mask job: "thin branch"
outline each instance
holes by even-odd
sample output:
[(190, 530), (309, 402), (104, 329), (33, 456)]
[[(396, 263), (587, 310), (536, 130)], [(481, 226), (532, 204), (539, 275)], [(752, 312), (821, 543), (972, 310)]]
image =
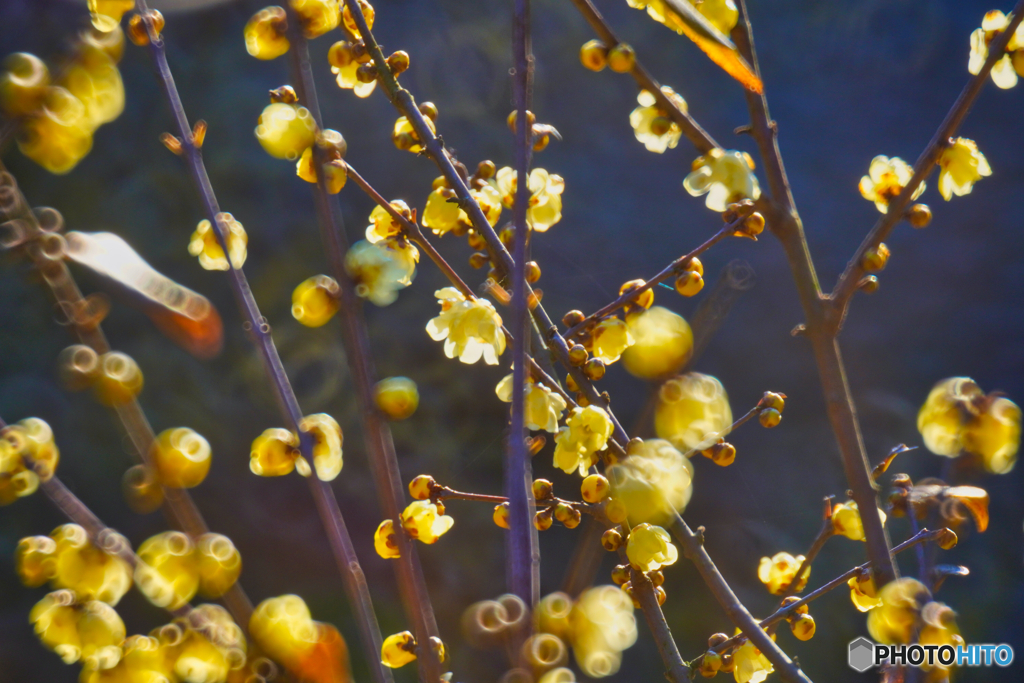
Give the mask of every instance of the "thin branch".
[(780, 594), (784, 598), (796, 594), (802, 590), (801, 585), (806, 582), (805, 574), (809, 575), (811, 565), (827, 541), (836, 534), (832, 519), (832, 495), (824, 498), (824, 507), (823, 522), (821, 527), (793, 578)]
[(989, 53), (981, 71), (970, 78), (930, 141), (916, 161), (911, 179), (896, 198), (889, 202), (888, 210), (877, 222), (858, 249), (837, 282), (831, 296), (834, 309), (834, 319), (840, 324), (859, 281), (864, 273), (861, 263), (865, 253), (886, 239), (898, 223), (902, 220), (916, 190), (932, 171), (943, 151), (964, 120), (981, 91), (995, 63), (1003, 57), (1007, 45), (1024, 18), (1024, 0), (1019, 0), (1010, 15), (1010, 20), (1005, 29), (992, 40), (988, 47)]
[[(682, 658), (663, 613), (652, 582), (644, 573), (631, 567), (630, 574), (633, 591), (641, 605), (642, 610), (666, 669), (665, 678), (673, 683), (691, 683), (690, 670)], [(628, 560), (623, 549), (619, 555), (628, 565)]]
[[(757, 204), (763, 207), (771, 230), (781, 242), (786, 253), (806, 317), (806, 333), (810, 340), (818, 368), (828, 415), (840, 449), (845, 475), (857, 503), (862, 512), (868, 556), (872, 563), (876, 583), (880, 586), (894, 579), (897, 574), (887, 533), (877, 513), (876, 489), (870, 477), (870, 464), (868, 460), (838, 344), (829, 330), (827, 311), (801, 222), (794, 204), (777, 143), (777, 128), (768, 115), (767, 98), (747, 91), (746, 95), (753, 125), (753, 133), (768, 174), (771, 198), (762, 197)], [(733, 33), (734, 41), (760, 78), (760, 72), (745, 2), (739, 2), (740, 21)]]
[(741, 631), (764, 655), (773, 665), (787, 683), (811, 683), (809, 679), (775, 642), (743, 605), (720, 573), (703, 546), (703, 528), (698, 528), (699, 534), (694, 533), (677, 512), (670, 529), (683, 546), (684, 553), (695, 565), (699, 572), (728, 617)]
[(676, 259), (644, 284), (621, 295), (567, 330), (563, 335), (566, 339), (570, 339), (582, 332), (590, 326), (611, 314), (635, 301), (642, 293), (671, 278), (677, 276), (684, 270), (690, 261), (706, 251), (719, 242), (735, 233), (737, 229), (741, 228), (746, 217), (740, 217), (731, 223), (727, 224), (713, 236), (692, 251)]
[(525, 423), (525, 396), (529, 339), (526, 270), (528, 230), (526, 215), (530, 194), (528, 178), (532, 152), (532, 126), (528, 118), (532, 84), (532, 63), (530, 25), (530, 0), (514, 0), (512, 38), (514, 69), (513, 90), (516, 109), (515, 142), (515, 167), (517, 184), (513, 215), (515, 263), (512, 272), (512, 372), (513, 378), (509, 426), (504, 463), (505, 493), (509, 500), (509, 532), (506, 536), (506, 578), (509, 591), (517, 595), (528, 605), (536, 605), (539, 599), (540, 556), (532, 507), (532, 468), (525, 441), (527, 434)]
[[(637, 58), (630, 72), (640, 89), (648, 91), (654, 96), (657, 106), (667, 114), (669, 118), (679, 126), (683, 133), (702, 154), (721, 147), (691, 116), (663, 93), (660, 86), (650, 75)], [(610, 48), (620, 43), (608, 24), (590, 0), (571, 0), (600, 39)]]
[[(320, 233), (332, 272), (341, 289), (342, 331), (346, 359), (356, 388), (363, 433), (375, 482), (386, 515), (397, 523), (404, 506), (404, 489), (390, 428), (373, 400), (376, 377), (367, 328), (360, 301), (344, 266), (348, 246), (341, 220), (341, 212), (335, 198), (328, 193), (322, 171), (323, 151), (315, 144), (313, 150), (317, 182), (313, 195)], [(434, 683), (442, 677), (445, 669), (430, 644), (439, 634), (426, 583), (414, 541), (405, 534), (396, 534), (400, 556), (395, 564), (402, 601), (420, 647), (417, 662), (421, 681)], [(324, 128), (309, 57), (307, 42), (301, 31), (301, 22), (289, 6), (289, 22), (292, 44), (290, 55), (299, 99), (311, 113), (318, 128)], [(349, 9), (357, 21), (366, 21), (357, 3)], [(390, 678), (389, 670), (382, 673)]]
[[(380, 648), (382, 641), (367, 584), (333, 490), (314, 473), (308, 480), (350, 602), (358, 617), (361, 638), (368, 661), (378, 683), (389, 683), (393, 680), (389, 672), (380, 662)], [(228, 270), (236, 299), (264, 365), (280, 409), (291, 430), (299, 436), (301, 452), (308, 462), (313, 463), (311, 436), (299, 428), (303, 415), (272, 337), (270, 327), (261, 314), (242, 269), (233, 265)], [(219, 242), (225, 254), (229, 254), (226, 235), (219, 219), (220, 209), (201, 155), (201, 150), (196, 144), (168, 63), (163, 40), (156, 31), (145, 0), (140, 0), (139, 7), (150, 37), (150, 50), (182, 144), (182, 152), (208, 218), (213, 226)]]

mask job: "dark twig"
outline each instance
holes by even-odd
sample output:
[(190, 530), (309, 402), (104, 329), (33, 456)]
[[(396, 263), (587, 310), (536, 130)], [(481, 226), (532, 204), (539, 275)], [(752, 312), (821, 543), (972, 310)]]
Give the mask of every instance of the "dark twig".
[[(368, 661), (378, 683), (389, 683), (392, 679), (390, 672), (380, 664), (380, 646), (382, 642), (367, 584), (339, 507), (329, 484), (320, 480), (315, 471), (308, 481), (351, 604), (358, 617), (361, 637)], [(280, 409), (291, 430), (299, 436), (301, 452), (309, 463), (313, 463), (311, 437), (299, 428), (303, 415), (271, 335), (270, 327), (261, 314), (242, 269), (232, 265), (228, 271), (236, 299), (264, 365)], [(150, 50), (181, 141), (182, 153), (201, 200), (204, 210), (214, 229), (224, 253), (229, 254), (226, 235), (219, 219), (220, 209), (206, 170), (200, 149), (196, 144), (168, 63), (163, 40), (156, 31), (145, 0), (140, 0), (139, 5), (150, 39)]]
[(801, 585), (806, 581), (805, 574), (809, 575), (810, 569), (814, 560), (829, 539), (836, 534), (832, 521), (832, 495), (824, 498), (824, 510), (822, 526), (813, 541), (804, 559), (790, 583), (784, 588), (781, 594), (783, 598), (796, 594), (802, 590)]

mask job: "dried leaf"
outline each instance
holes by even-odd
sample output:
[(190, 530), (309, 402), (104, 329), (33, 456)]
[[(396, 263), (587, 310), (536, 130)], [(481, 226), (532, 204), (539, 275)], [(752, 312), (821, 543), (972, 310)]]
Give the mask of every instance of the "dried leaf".
[(147, 263), (120, 237), (111, 233), (85, 233), (73, 231), (66, 234), (68, 258), (106, 278), (135, 305), (145, 312), (163, 333), (198, 358), (209, 358), (219, 354), (223, 343), (222, 321), (217, 311), (208, 299), (160, 274)]
[(709, 58), (750, 91), (759, 94), (763, 93), (763, 84), (729, 38), (724, 35), (702, 15), (686, 0), (665, 0), (666, 12), (665, 22), (667, 26), (685, 35), (710, 57)]
[(886, 472), (889, 467), (896, 457), (902, 453), (915, 449), (917, 447), (909, 447), (904, 444), (900, 444), (893, 448), (885, 459), (874, 468), (871, 475), (872, 480), (877, 480), (879, 476)]
[(973, 516), (979, 532), (985, 532), (989, 523), (989, 495), (985, 490), (978, 487), (968, 486), (956, 486), (945, 489), (944, 496), (955, 499), (967, 508)]

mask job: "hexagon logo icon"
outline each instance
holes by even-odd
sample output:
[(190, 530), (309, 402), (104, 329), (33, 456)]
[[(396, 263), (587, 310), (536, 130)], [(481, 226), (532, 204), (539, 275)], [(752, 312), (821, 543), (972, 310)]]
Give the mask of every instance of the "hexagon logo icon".
[(850, 667), (859, 672), (864, 672), (873, 666), (873, 643), (864, 637), (860, 637), (849, 644), (848, 662)]

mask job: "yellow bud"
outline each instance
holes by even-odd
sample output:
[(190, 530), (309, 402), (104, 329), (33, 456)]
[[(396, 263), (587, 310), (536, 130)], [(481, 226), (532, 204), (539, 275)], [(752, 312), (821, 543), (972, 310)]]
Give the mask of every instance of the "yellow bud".
[(607, 551), (612, 552), (617, 551), (621, 546), (623, 541), (621, 533), (617, 529), (614, 528), (608, 529), (602, 534), (601, 541), (602, 545)]
[(607, 497), (610, 493), (610, 485), (608, 479), (602, 475), (598, 474), (587, 475), (581, 485), (581, 494), (584, 500), (589, 503), (599, 503)]
[(137, 553), (141, 561), (135, 569), (135, 582), (140, 591), (156, 606), (173, 610), (183, 606), (192, 599), (199, 587), (199, 565), (195, 547), (189, 537), (180, 532), (171, 531), (153, 536), (140, 546)]
[(108, 352), (99, 357), (100, 372), (93, 387), (97, 400), (106, 405), (112, 406), (127, 403), (133, 400), (141, 390), (144, 382), (142, 372), (134, 360), (126, 354), (119, 352)]
[(400, 557), (400, 553), (395, 535), (393, 520), (387, 519), (380, 523), (374, 534), (374, 544), (376, 552), (384, 559), (388, 559)]
[(267, 60), (276, 58), (286, 53), (290, 49), (290, 44), (285, 34), (287, 19), (284, 9), (277, 6), (272, 6), (259, 11), (249, 20), (244, 29), (246, 48), (249, 54), (258, 59)]
[(159, 474), (161, 482), (166, 486), (173, 488), (191, 488), (201, 484), (209, 471), (211, 460), (211, 449), (206, 439), (191, 429), (184, 427), (166, 429), (158, 435), (151, 448), (151, 456)]
[(265, 108), (259, 118), (255, 135), (267, 153), (276, 158), (295, 160), (315, 142), (316, 125), (311, 115), (307, 109), (296, 104), (272, 103)]
[(492, 518), (495, 524), (501, 528), (506, 529), (510, 529), (509, 512), (509, 503), (505, 502), (495, 506), (494, 509)]
[(431, 496), (432, 489), (437, 485), (433, 477), (429, 475), (419, 475), (409, 482), (409, 491), (411, 496), (417, 500), (428, 500)]
[(327, 323), (338, 311), (340, 306), (339, 302), (340, 288), (335, 280), (325, 275), (319, 275), (307, 279), (297, 286), (292, 295), (292, 315), (299, 322), (308, 327), (319, 327)]
[(375, 399), (377, 406), (390, 420), (397, 421), (407, 419), (416, 411), (419, 401), (418, 387), (414, 381), (406, 377), (390, 377), (379, 381), (375, 387)]
[(405, 631), (387, 637), (383, 643), (381, 653), (382, 664), (390, 668), (398, 668), (416, 660), (416, 641), (411, 632)]
[(582, 46), (580, 50), (580, 60), (584, 67), (592, 71), (598, 72), (604, 69), (607, 64), (608, 56), (608, 48), (602, 41), (594, 39), (589, 41)]
[(607, 62), (610, 69), (616, 72), (622, 73), (630, 71), (633, 67), (636, 60), (635, 53), (632, 47), (624, 43), (620, 43), (609, 49), (607, 58)]
[(242, 568), (242, 561), (239, 551), (228, 537), (213, 533), (208, 533), (199, 537), (197, 544), (199, 583), (199, 592), (208, 597), (215, 598), (223, 595), (236, 583)]
[(298, 436), (288, 430), (277, 428), (272, 428), (266, 430), (252, 442), (250, 456), (250, 471), (260, 476), (283, 476), (293, 471), (300, 456)]
[(23, 537), (19, 542), (15, 551), (15, 562), (16, 570), (23, 584), (29, 587), (38, 587), (52, 579), (56, 571), (56, 544), (54, 540), (46, 536)]
[(790, 626), (794, 636), (800, 640), (805, 641), (809, 640), (815, 635), (815, 620), (808, 614), (803, 614), (796, 617), (790, 621)]

